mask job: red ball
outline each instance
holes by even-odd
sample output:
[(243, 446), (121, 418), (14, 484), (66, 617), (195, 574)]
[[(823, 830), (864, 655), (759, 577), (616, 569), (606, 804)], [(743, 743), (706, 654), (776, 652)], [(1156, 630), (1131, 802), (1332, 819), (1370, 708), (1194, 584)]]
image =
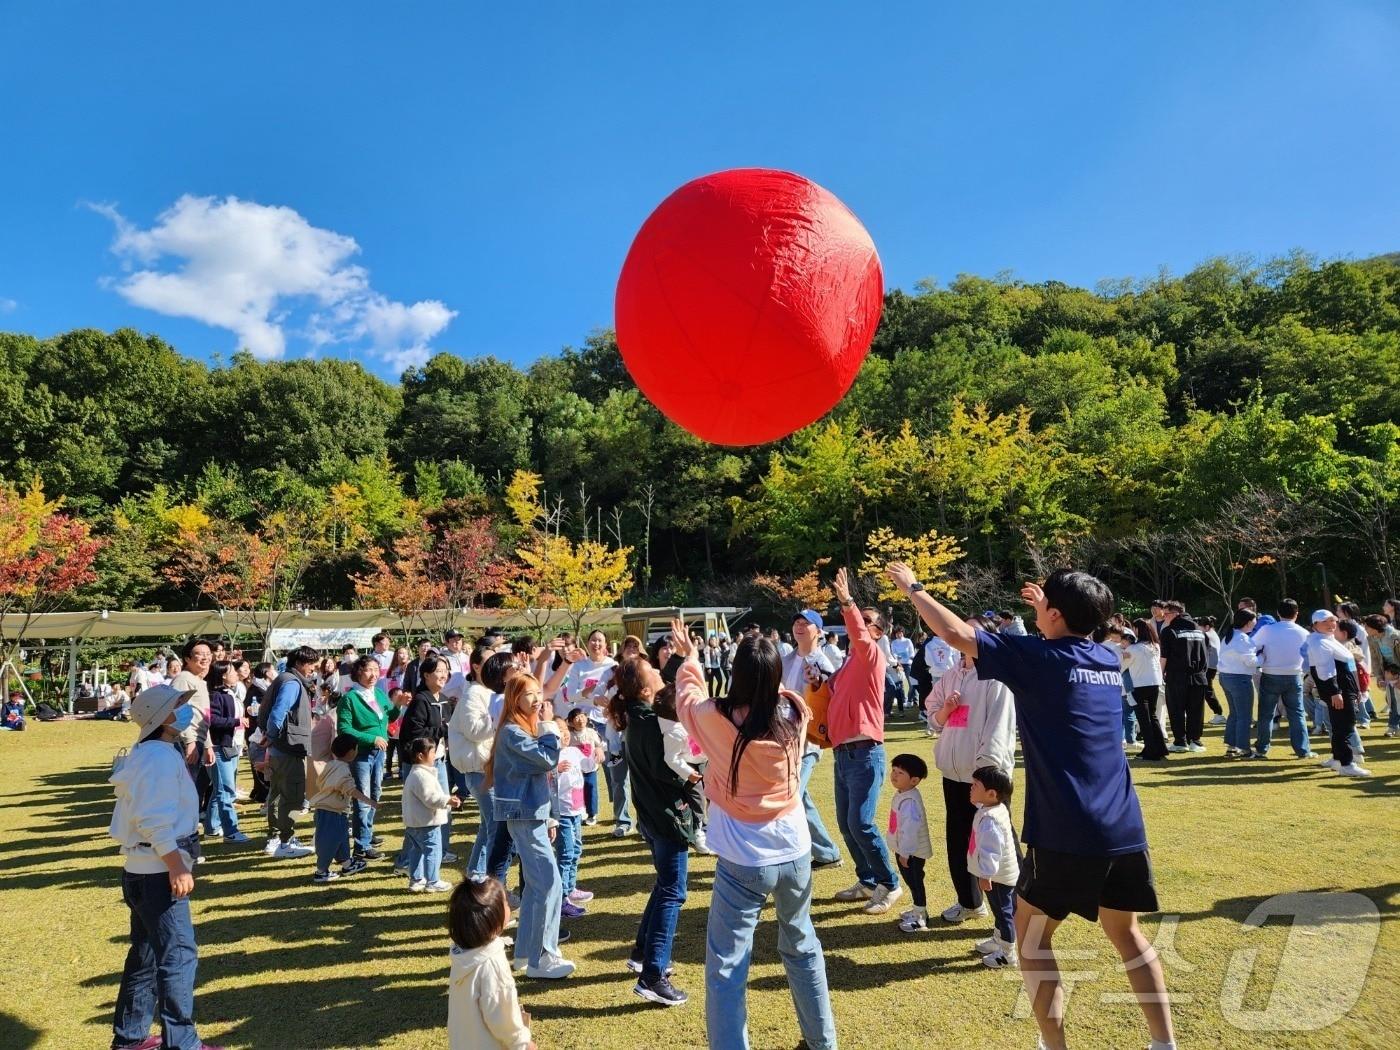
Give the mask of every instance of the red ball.
[(646, 220), (629, 250), (618, 283), (615, 306), (617, 339), (625, 365), (641, 390), (664, 415), (699, 438), (721, 445), (751, 445), (777, 440), (818, 419), (836, 405), (853, 382), (876, 330), (882, 309), (882, 270), (873, 241), (862, 225), (835, 195), (797, 174), (767, 169), (736, 169), (703, 176), (674, 191)]

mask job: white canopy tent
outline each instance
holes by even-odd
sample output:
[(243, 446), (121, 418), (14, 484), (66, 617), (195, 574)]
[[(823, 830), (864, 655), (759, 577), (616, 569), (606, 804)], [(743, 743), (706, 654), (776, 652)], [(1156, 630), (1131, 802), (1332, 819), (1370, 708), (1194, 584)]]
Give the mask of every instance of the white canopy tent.
[[(260, 638), (266, 648), (269, 635), (275, 629), (326, 630), (381, 629), (402, 635), (438, 635), (453, 627), (471, 635), (494, 627), (508, 631), (538, 631), (571, 627), (575, 617), (565, 609), (490, 610), (484, 609), (432, 609), (405, 618), (387, 609), (326, 610), (290, 609), (282, 610), (196, 610), (184, 612), (148, 612), (96, 611), (47, 613), (26, 617), (20, 613), (0, 616), (0, 636), (20, 642), (67, 641), (69, 650), (69, 707), (76, 692), (78, 647), (85, 641), (143, 639), (175, 640), (198, 635)], [(738, 620), (750, 610), (733, 607), (621, 607), (588, 611), (582, 621), (615, 632), (636, 634), (646, 640), (651, 632), (675, 617), (708, 633), (729, 631), (729, 620)]]

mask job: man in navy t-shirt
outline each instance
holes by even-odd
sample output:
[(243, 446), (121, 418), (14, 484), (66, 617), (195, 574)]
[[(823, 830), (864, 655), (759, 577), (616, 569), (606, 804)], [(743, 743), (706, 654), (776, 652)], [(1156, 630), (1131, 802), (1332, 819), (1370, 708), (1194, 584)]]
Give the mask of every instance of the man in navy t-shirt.
[(975, 660), (979, 677), (1004, 682), (1013, 692), (1027, 780), (1023, 841), (1028, 851), (1017, 887), (1016, 928), (1020, 965), (1045, 1049), (1064, 1050), (1063, 994), (1051, 942), (1057, 926), (1073, 912), (1100, 924), (1124, 962), (1151, 1035), (1150, 1050), (1175, 1048), (1167, 993), (1160, 961), (1138, 925), (1137, 913), (1159, 910), (1142, 816), (1122, 745), (1122, 687), (1117, 654), (1089, 638), (1113, 613), (1113, 594), (1103, 582), (1087, 573), (1059, 570), (1041, 585), (1027, 583), (1021, 594), (1034, 610), (1040, 638), (992, 634), (976, 629), (929, 596), (907, 565), (890, 564), (888, 574), (936, 636)]

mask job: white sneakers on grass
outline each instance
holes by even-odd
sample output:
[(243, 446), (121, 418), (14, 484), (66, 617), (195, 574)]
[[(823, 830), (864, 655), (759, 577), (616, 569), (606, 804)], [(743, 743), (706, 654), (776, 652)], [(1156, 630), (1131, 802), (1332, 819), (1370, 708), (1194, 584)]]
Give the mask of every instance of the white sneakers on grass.
[(875, 888), (869, 901), (863, 909), (866, 914), (885, 914), (902, 895), (902, 888), (897, 885), (891, 889), (880, 885)]
[(874, 889), (858, 881), (851, 886), (839, 891), (834, 894), (834, 899), (846, 902), (872, 899), (874, 895)]
[(955, 903), (940, 914), (945, 921), (952, 923), (960, 923), (970, 919), (986, 917), (989, 913), (985, 904), (975, 909), (966, 908), (959, 903)]
[(575, 963), (553, 953), (546, 953), (542, 957), (538, 966), (527, 965), (524, 972), (530, 977), (540, 979), (562, 979), (571, 975), (576, 969)]
[(1353, 762), (1353, 763), (1340, 767), (1337, 771), (1340, 775), (1350, 777), (1362, 778), (1372, 776), (1371, 772)]
[(275, 859), (287, 859), (304, 857), (314, 853), (313, 849), (300, 843), (295, 836), (285, 842), (278, 845), (272, 854)]

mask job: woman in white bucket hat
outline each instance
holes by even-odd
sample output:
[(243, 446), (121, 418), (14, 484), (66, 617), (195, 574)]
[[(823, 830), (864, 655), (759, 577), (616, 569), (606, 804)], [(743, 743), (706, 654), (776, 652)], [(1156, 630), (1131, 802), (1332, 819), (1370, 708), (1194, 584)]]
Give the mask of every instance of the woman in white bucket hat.
[[(117, 756), (110, 780), (118, 797), (108, 833), (119, 842), (124, 861), (121, 894), (130, 911), (130, 946), (120, 984), (114, 1017), (112, 1047), (118, 1050), (216, 1050), (200, 1040), (193, 1018), (197, 948), (188, 900), (194, 888), (193, 868), (199, 852), (196, 834), (199, 818), (198, 795), (177, 745), (194, 712), (187, 702), (195, 691), (160, 684), (143, 690), (132, 703), (130, 715), (138, 730), (138, 741), (130, 752)], [(151, 1024), (159, 1017), (160, 1035), (150, 1035)]]

